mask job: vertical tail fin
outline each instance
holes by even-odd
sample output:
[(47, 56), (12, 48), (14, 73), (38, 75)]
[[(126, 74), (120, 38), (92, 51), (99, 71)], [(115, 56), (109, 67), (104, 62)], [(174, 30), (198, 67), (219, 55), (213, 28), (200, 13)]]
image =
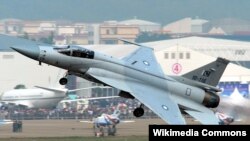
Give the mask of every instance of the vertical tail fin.
[(217, 58), (217, 60), (201, 67), (194, 70), (183, 75), (183, 77), (196, 81), (207, 84), (212, 86), (216, 86), (218, 83), (225, 69), (229, 62), (228, 60), (221, 58)]

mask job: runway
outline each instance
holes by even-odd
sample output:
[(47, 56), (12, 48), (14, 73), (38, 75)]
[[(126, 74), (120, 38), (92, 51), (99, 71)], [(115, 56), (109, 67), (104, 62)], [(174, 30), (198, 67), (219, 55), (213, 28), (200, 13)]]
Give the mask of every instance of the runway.
[[(15, 138), (46, 137), (63, 137), (90, 136), (94, 136), (93, 129), (93, 125), (89, 123), (80, 123), (79, 120), (24, 120), (23, 123), (23, 131), (20, 133), (13, 133), (12, 130), (12, 124), (1, 126), (0, 127), (0, 138)], [(167, 124), (162, 120), (157, 118), (155, 119), (135, 119), (135, 122), (131, 123), (122, 123), (118, 125), (117, 126), (117, 132), (116, 136), (148, 136), (148, 125), (151, 124)], [(188, 124), (199, 124), (191, 119), (187, 119)], [(237, 123), (237, 122), (233, 124), (246, 124), (244, 123)]]
[[(85, 136), (94, 136), (93, 129), (93, 125), (90, 123), (80, 123), (79, 120), (24, 120), (23, 123), (23, 131), (20, 133), (13, 133), (12, 130), (12, 124), (6, 125), (0, 127), (0, 138), (11, 138), (36, 137), (52, 137)], [(118, 125), (117, 126), (117, 136), (141, 136), (148, 135), (148, 125), (151, 124), (164, 124), (164, 121), (160, 119), (135, 119), (135, 123), (122, 123)]]

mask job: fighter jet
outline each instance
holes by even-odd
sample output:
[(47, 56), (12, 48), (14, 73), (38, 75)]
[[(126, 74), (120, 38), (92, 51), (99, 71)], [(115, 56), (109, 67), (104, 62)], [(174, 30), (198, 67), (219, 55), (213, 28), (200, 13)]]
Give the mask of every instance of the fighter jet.
[[(96, 86), (78, 89), (73, 90), (69, 90), (65, 88), (50, 88), (38, 86), (35, 87), (37, 88), (27, 89), (16, 89), (4, 92), (0, 97), (0, 103), (8, 106), (12, 105), (13, 106), (20, 106), (26, 108), (55, 108), (60, 101), (64, 99), (67, 95), (68, 93), (76, 91), (94, 88), (105, 88), (101, 86)], [(96, 97), (98, 98), (84, 98), (87, 100), (92, 99), (96, 99), (113, 98), (111, 97), (100, 97), (102, 98)]]
[[(94, 82), (110, 86), (120, 90), (119, 96), (127, 98), (138, 99), (142, 104), (132, 112), (137, 117), (143, 116), (144, 112), (143, 106), (145, 105), (153, 111), (166, 122), (169, 124), (187, 124), (181, 113), (181, 110), (187, 113), (195, 118), (203, 124), (220, 124), (214, 113), (210, 108), (214, 108), (218, 106), (220, 100), (218, 94), (216, 93), (221, 91), (216, 86), (226, 67), (229, 61), (221, 58), (202, 67), (181, 76), (169, 76), (164, 74), (154, 55), (154, 49), (140, 44), (123, 40), (125, 42), (137, 46), (136, 50), (122, 59), (115, 58), (115, 57), (75, 45), (62, 47), (54, 46), (45, 46), (41, 45), (33, 46), (12, 46), (12, 48), (18, 52), (39, 62), (39, 64), (44, 63), (68, 70), (68, 75), (75, 75)], [(67, 79), (65, 78), (60, 79), (60, 84), (67, 84)]]

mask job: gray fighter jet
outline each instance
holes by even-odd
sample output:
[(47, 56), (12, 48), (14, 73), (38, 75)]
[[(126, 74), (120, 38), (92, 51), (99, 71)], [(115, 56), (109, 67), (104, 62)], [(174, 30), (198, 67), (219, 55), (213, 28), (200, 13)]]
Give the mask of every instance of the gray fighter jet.
[[(153, 111), (166, 122), (169, 124), (187, 124), (181, 112), (187, 113), (199, 121), (203, 124), (219, 124), (219, 120), (210, 108), (214, 108), (218, 106), (220, 100), (218, 94), (216, 93), (221, 91), (216, 86), (226, 67), (229, 61), (218, 57), (217, 60), (181, 76), (168, 76), (164, 74), (160, 66), (156, 60), (153, 49), (136, 43), (123, 40), (124, 42), (138, 46), (136, 50), (124, 58), (120, 59), (85, 48), (77, 46), (66, 46), (64, 47), (39, 45), (35, 46), (12, 46), (13, 49), (22, 54), (39, 62), (39, 64), (44, 63), (68, 70), (68, 75), (75, 75), (94, 82), (106, 85), (119, 89), (120, 91), (119, 96), (127, 98), (136, 98), (143, 104), (134, 110), (134, 114), (137, 118), (143, 116), (144, 112), (143, 106), (145, 105)], [(67, 81), (66, 77), (60, 79), (60, 84), (65, 85)]]

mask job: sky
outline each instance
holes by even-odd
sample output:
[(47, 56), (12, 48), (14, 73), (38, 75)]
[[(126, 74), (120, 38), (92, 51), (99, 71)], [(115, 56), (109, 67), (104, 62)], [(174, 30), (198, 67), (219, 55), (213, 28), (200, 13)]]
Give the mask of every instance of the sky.
[(130, 19), (136, 17), (139, 19), (147, 20), (163, 24), (166, 24), (182, 18), (189, 17), (193, 18), (197, 17), (209, 20), (225, 18), (235, 18), (247, 20), (250, 20), (250, 0), (0, 0), (0, 19), (10, 18), (14, 18), (26, 20), (67, 20), (81, 22), (101, 22), (109, 20), (118, 20), (118, 21)]

